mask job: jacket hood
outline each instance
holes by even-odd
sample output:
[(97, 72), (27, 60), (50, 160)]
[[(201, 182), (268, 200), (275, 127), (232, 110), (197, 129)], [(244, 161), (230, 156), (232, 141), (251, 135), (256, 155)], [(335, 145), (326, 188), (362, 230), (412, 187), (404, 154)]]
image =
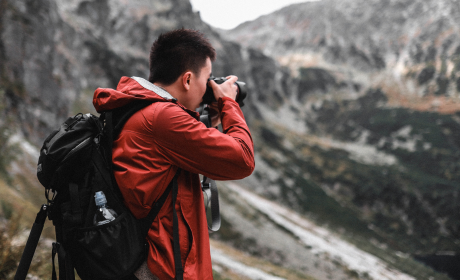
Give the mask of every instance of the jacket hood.
[(116, 109), (136, 100), (143, 100), (155, 102), (176, 101), (176, 99), (163, 89), (140, 77), (128, 77), (124, 76), (120, 80), (116, 90), (108, 88), (99, 88), (94, 92), (93, 101), (93, 105), (98, 113), (100, 113), (104, 111)]

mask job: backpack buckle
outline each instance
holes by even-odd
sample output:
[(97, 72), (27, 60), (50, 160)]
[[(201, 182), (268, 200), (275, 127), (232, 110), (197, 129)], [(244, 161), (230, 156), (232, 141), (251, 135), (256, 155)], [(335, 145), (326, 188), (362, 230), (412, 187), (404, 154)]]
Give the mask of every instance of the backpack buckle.
[[(56, 191), (51, 189), (45, 189), (45, 196), (47, 200), (48, 204), (53, 204), (54, 200), (56, 196)], [(50, 198), (50, 192), (52, 192), (51, 199)]]

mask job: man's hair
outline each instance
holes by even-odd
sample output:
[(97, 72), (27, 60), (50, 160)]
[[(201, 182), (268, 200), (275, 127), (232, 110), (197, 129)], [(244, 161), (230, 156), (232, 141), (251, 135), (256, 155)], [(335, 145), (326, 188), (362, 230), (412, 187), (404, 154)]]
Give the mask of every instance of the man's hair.
[(183, 29), (174, 30), (160, 35), (151, 47), (149, 60), (150, 68), (149, 82), (159, 82), (165, 85), (169, 85), (175, 82), (179, 76), (187, 71), (191, 71), (198, 75), (205, 64), (208, 57), (214, 62), (216, 55), (215, 50), (205, 36), (197, 30)]

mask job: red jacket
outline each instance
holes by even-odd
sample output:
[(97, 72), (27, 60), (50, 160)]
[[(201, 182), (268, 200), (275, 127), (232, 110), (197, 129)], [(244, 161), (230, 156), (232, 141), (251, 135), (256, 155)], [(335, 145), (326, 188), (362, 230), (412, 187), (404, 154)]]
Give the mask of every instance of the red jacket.
[[(202, 174), (216, 180), (234, 180), (249, 176), (254, 168), (254, 155), (252, 138), (239, 105), (229, 97), (218, 100), (224, 134), (214, 128), (208, 128), (198, 120), (198, 113), (187, 109), (174, 100), (168, 100), (145, 88), (132, 78), (122, 77), (116, 89), (98, 88), (94, 95), (93, 104), (98, 112), (109, 110), (122, 106), (134, 100), (151, 100), (156, 102), (135, 113), (126, 123), (120, 135), (114, 140), (113, 153), (114, 174), (128, 207), (137, 218), (145, 217), (154, 203), (166, 189), (179, 167), (182, 171), (178, 179), (179, 190), (175, 207), (179, 217), (179, 235), (182, 261), (184, 269), (184, 279), (212, 279), (212, 273), (209, 238), (202, 192), (198, 174)], [(170, 194), (159, 214), (151, 226), (148, 235), (149, 252), (148, 265), (153, 274), (162, 279), (174, 279), (175, 274), (172, 241), (172, 198)]]

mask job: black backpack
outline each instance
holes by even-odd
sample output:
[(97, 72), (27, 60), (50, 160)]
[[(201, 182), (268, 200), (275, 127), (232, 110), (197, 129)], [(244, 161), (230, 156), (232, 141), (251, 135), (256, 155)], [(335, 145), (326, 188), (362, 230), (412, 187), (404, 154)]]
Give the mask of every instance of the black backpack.
[[(180, 257), (177, 215), (174, 207), (177, 194), (177, 179), (180, 169), (161, 197), (153, 206), (148, 216), (140, 220), (136, 219), (123, 203), (123, 198), (112, 173), (111, 154), (114, 136), (118, 135), (126, 121), (136, 112), (152, 102), (136, 101), (118, 109), (102, 113), (100, 117), (89, 114), (79, 114), (69, 118), (56, 130), (47, 137), (40, 152), (37, 170), (37, 177), (44, 187), (48, 203), (43, 205), (33, 226), (14, 279), (25, 279), (47, 216), (52, 221), (56, 231), (56, 241), (53, 245), (53, 272), (52, 279), (57, 279), (54, 264), (54, 259), (57, 253), (59, 266), (59, 279), (75, 280), (74, 267), (82, 280), (93, 279), (113, 280), (128, 279), (145, 260), (147, 255), (146, 237), (150, 226), (170, 193), (173, 197), (173, 232), (176, 279), (182, 279), (183, 271)], [(95, 193), (103, 190), (109, 207), (117, 213), (116, 219), (103, 225), (94, 225), (94, 217), (98, 210), (95, 201)]]

